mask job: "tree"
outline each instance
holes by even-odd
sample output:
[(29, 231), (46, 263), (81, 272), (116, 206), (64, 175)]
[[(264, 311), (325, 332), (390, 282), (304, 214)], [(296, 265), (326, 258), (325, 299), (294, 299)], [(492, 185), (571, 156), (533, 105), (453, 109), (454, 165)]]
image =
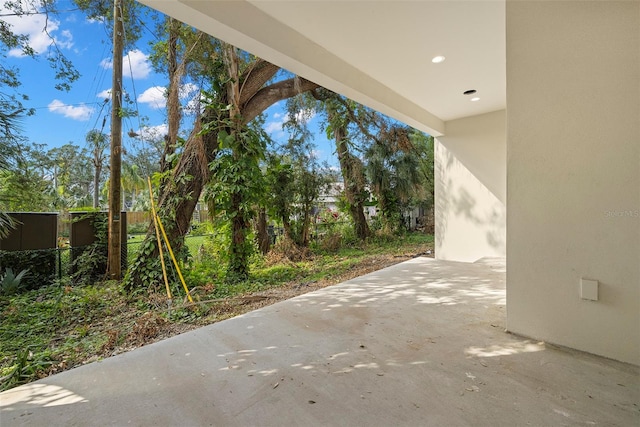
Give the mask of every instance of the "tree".
[(377, 200), (383, 228), (386, 232), (396, 232), (403, 226), (403, 211), (408, 208), (413, 197), (418, 194), (424, 181), (422, 176), (419, 172), (422, 160), (421, 153), (418, 148), (414, 145), (410, 128), (394, 124), (389, 126), (383, 123), (380, 130), (365, 153), (367, 175), (371, 184), (371, 189)]
[[(30, 41), (27, 35), (16, 33), (13, 30), (12, 20), (24, 18), (31, 15), (46, 15), (43, 31), (51, 41), (47, 59), (57, 78), (56, 89), (66, 91), (70, 90), (71, 86), (80, 76), (74, 66), (64, 54), (52, 36), (48, 33), (48, 24), (56, 13), (55, 1), (37, 0), (32, 2), (16, 1), (10, 1), (4, 2), (4, 12), (0, 18), (0, 54), (5, 58), (9, 51), (16, 50), (26, 57), (36, 59), (39, 54), (29, 45)], [(27, 96), (18, 92), (20, 84), (19, 70), (15, 67), (8, 67), (3, 61), (0, 65), (0, 137), (4, 138), (13, 133), (12, 127), (16, 118), (25, 114), (30, 115), (35, 113), (34, 109), (25, 107), (24, 102), (29, 100)]]
[(97, 208), (100, 207), (100, 202), (99, 198), (101, 185), (101, 176), (104, 165), (107, 158), (105, 151), (109, 145), (108, 136), (100, 131), (94, 129), (88, 132), (85, 138), (86, 141), (92, 154), (92, 163), (94, 172), (93, 175), (93, 208)]
[[(20, 139), (13, 131), (18, 127), (19, 116), (15, 115), (8, 115), (4, 114), (0, 106), (0, 141), (2, 142), (0, 145), (0, 183), (4, 177), (10, 173), (14, 163), (13, 160), (19, 156), (21, 150)], [(9, 201), (9, 195), (3, 193), (0, 186), (0, 239), (7, 237), (11, 230), (15, 228), (16, 224), (14, 219), (5, 210)]]
[(335, 140), (336, 152), (342, 173), (344, 185), (344, 193), (350, 214), (353, 221), (356, 235), (359, 239), (364, 240), (371, 234), (364, 212), (364, 206), (369, 196), (366, 187), (366, 182), (363, 162), (353, 153), (354, 141), (350, 136), (349, 125), (354, 124), (363, 129), (364, 125), (357, 119), (357, 110), (359, 105), (337, 94), (328, 92), (324, 94), (322, 104), (327, 116), (327, 123), (326, 130), (328, 138)]
[(71, 143), (51, 149), (46, 154), (49, 170), (48, 175), (51, 177), (54, 197), (53, 208), (59, 211), (64, 211), (70, 208), (75, 207), (87, 206), (90, 202), (90, 188), (92, 179), (91, 168), (91, 160), (86, 150), (85, 150)]
[(311, 219), (315, 208), (315, 204), (319, 197), (321, 191), (328, 183), (324, 176), (318, 168), (316, 163), (311, 161), (306, 164), (299, 160), (296, 169), (297, 209), (301, 218), (299, 244), (304, 247), (308, 247), (310, 240), (310, 235)]
[[(191, 218), (204, 186), (212, 177), (208, 167), (217, 157), (221, 142), (229, 147), (235, 144), (236, 158), (240, 160), (245, 154), (250, 155), (255, 146), (245, 127), (263, 111), (275, 102), (319, 87), (315, 83), (296, 77), (292, 77), (269, 83), (277, 74), (280, 68), (268, 62), (244, 53), (237, 53), (217, 41), (202, 37), (202, 43), (208, 43), (207, 56), (198, 59), (212, 89), (208, 95), (209, 107), (196, 118), (195, 124), (171, 173), (171, 177), (159, 197), (158, 212), (165, 222), (167, 233), (174, 247), (181, 247), (184, 234), (188, 231)], [(144, 243), (142, 254), (134, 261), (125, 281), (126, 288), (132, 289), (157, 280), (159, 271), (153, 262), (157, 250), (152, 233), (148, 233)], [(244, 245), (243, 239), (249, 226), (245, 221), (247, 217), (240, 214), (234, 224), (234, 235), (233, 244)], [(243, 208), (245, 201), (238, 197), (231, 202), (240, 212)], [(240, 262), (235, 264), (240, 277), (246, 268)], [(234, 143), (229, 138), (237, 137)]]
[(292, 232), (291, 223), (292, 207), (295, 202), (295, 176), (293, 167), (285, 156), (278, 155), (272, 152), (267, 158), (267, 164), (265, 176), (266, 180), (266, 192), (267, 196), (266, 200), (267, 210), (271, 216), (278, 219), (283, 224), (284, 238), (292, 241), (296, 240)]
[(39, 212), (52, 210), (55, 197), (49, 160), (43, 144), (33, 144), (29, 146), (24, 146), (19, 155), (14, 158), (14, 162), (11, 169), (0, 171), (0, 200), (3, 200), (6, 211), (32, 211)]
[(146, 181), (146, 177), (151, 177), (155, 174), (160, 172), (161, 168), (161, 162), (166, 140), (165, 135), (145, 131), (143, 126), (142, 134), (134, 134), (130, 133), (129, 136), (135, 137), (127, 150), (124, 154), (124, 162), (136, 165), (138, 169), (138, 174)]
[(286, 144), (279, 149), (285, 152), (292, 169), (292, 182), (291, 189), (287, 191), (291, 198), (290, 209), (297, 220), (293, 239), (295, 243), (303, 247), (307, 247), (309, 243), (312, 212), (322, 189), (327, 183), (324, 178), (313, 152), (312, 135), (307, 126), (309, 121), (315, 114), (317, 107), (317, 99), (307, 93), (287, 99), (287, 119), (282, 126), (290, 135)]
[[(123, 209), (128, 210), (135, 210), (138, 204), (140, 196), (147, 194), (147, 182), (140, 173), (140, 169), (137, 164), (132, 163), (126, 160), (123, 164), (122, 177), (121, 175), (123, 200), (122, 203)], [(129, 196), (129, 200), (127, 204), (127, 193)]]

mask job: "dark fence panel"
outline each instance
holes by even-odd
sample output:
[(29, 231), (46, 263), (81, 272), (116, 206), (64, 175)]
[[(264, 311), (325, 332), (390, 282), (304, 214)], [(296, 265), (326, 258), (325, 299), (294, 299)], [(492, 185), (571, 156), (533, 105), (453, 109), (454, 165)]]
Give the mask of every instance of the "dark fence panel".
[(52, 283), (56, 276), (56, 254), (55, 249), (57, 245), (57, 213), (9, 213), (17, 222), (16, 227), (8, 236), (0, 241), (0, 274), (4, 274), (7, 269), (11, 269), (16, 274), (24, 270), (29, 272), (23, 279), (22, 283), (25, 289), (34, 289)]

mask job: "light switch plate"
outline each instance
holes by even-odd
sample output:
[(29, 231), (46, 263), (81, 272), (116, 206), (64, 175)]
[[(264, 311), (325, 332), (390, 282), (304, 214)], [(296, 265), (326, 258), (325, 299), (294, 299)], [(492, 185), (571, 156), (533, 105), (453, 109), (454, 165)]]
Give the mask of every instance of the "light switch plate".
[(581, 298), (587, 300), (598, 301), (598, 281), (585, 279), (583, 278), (581, 281)]

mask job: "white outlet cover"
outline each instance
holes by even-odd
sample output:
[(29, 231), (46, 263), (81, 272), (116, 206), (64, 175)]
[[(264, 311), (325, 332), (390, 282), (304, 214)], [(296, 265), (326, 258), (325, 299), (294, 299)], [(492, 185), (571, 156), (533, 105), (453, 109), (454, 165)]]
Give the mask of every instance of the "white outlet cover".
[(595, 280), (581, 279), (581, 298), (587, 300), (598, 301), (598, 281)]

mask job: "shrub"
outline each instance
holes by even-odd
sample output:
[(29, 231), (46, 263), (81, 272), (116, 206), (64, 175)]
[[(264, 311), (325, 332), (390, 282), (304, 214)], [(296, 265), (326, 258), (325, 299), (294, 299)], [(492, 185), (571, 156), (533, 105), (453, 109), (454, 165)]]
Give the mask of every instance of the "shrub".
[(4, 274), (8, 268), (14, 271), (28, 270), (29, 274), (22, 277), (21, 283), (24, 290), (36, 289), (53, 283), (56, 279), (56, 261), (57, 249), (43, 249), (41, 250), (9, 251), (0, 251), (0, 274)]
[(12, 295), (18, 293), (24, 286), (22, 280), (28, 272), (28, 270), (22, 270), (16, 276), (11, 268), (7, 268), (4, 273), (0, 281), (0, 295)]
[(128, 224), (127, 228), (129, 229), (127, 230), (129, 234), (144, 234), (148, 231), (149, 223), (147, 222), (139, 222), (141, 223), (129, 224)]
[(319, 248), (324, 251), (332, 253), (337, 252), (341, 248), (342, 244), (342, 238), (341, 233), (334, 231), (328, 233), (323, 236), (319, 243)]
[(298, 262), (307, 259), (310, 253), (308, 248), (299, 246), (289, 238), (281, 237), (267, 254), (266, 259), (268, 265), (272, 265), (284, 261)]

